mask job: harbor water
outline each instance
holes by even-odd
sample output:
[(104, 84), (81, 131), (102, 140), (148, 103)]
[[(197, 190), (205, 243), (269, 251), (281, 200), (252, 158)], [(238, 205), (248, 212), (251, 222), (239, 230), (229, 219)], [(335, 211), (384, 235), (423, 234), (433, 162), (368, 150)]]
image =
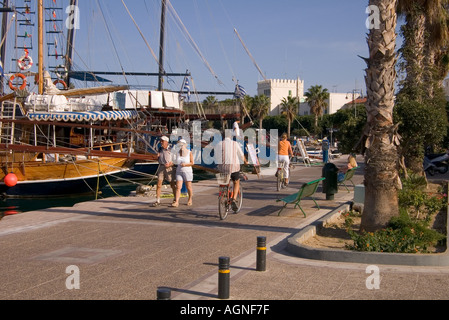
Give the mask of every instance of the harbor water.
[[(56, 197), (34, 198), (0, 198), (0, 219), (6, 216), (20, 214), (26, 212), (58, 207), (72, 207), (78, 203), (92, 201), (99, 199), (103, 199), (111, 197), (119, 197), (117, 196), (127, 197), (137, 190), (138, 185), (155, 185), (157, 181), (154, 179), (145, 179), (133, 181), (124, 179), (126, 180), (117, 180), (102, 188), (98, 194), (76, 195), (69, 197)], [(194, 170), (194, 182), (204, 180), (215, 178), (213, 174), (204, 171)]]

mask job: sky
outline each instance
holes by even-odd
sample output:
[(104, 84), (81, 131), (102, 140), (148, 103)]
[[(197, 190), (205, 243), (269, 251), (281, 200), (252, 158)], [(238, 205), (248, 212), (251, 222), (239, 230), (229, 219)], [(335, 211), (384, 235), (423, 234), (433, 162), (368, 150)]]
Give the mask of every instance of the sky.
[[(188, 70), (192, 75), (193, 85), (197, 91), (218, 91), (233, 92), (237, 81), (252, 96), (257, 95), (257, 82), (264, 79), (301, 79), (305, 81), (305, 91), (313, 85), (321, 85), (330, 92), (348, 93), (354, 90), (365, 90), (364, 79), (366, 64), (359, 56), (368, 56), (366, 18), (367, 0), (225, 0), (169, 0), (174, 11), (169, 6), (166, 23), (165, 71), (175, 73), (183, 73)], [(80, 24), (76, 33), (74, 62), (76, 70), (102, 71), (157, 72), (158, 68), (155, 56), (159, 56), (159, 36), (161, 0), (79, 0)], [(118, 84), (136, 85), (156, 89), (157, 77), (106, 77)], [(165, 81), (163, 88), (176, 91), (181, 90), (183, 77), (173, 77)], [(64, 8), (68, 0), (56, 0)], [(216, 96), (220, 101), (231, 96)], [(245, 46), (241, 42), (234, 30), (238, 32)], [(67, 13), (57, 12), (64, 15), (63, 20), (67, 19)], [(246, 47), (254, 59), (245, 51)]]

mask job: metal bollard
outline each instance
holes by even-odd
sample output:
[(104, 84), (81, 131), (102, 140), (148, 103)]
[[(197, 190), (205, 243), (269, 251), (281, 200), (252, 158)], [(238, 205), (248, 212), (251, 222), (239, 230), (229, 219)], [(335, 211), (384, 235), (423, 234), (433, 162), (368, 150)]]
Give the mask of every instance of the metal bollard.
[(228, 257), (220, 257), (219, 259), (218, 292), (218, 299), (229, 299), (230, 295), (230, 258)]
[(262, 272), (266, 271), (266, 237), (258, 237), (257, 240), (257, 254), (256, 267), (256, 271)]
[(167, 288), (158, 288), (157, 293), (157, 300), (171, 300), (171, 290)]

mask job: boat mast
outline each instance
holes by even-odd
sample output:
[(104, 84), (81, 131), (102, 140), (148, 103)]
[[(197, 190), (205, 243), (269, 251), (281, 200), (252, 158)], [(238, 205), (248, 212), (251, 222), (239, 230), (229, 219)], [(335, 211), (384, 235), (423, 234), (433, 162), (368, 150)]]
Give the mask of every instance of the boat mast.
[[(75, 35), (75, 27), (71, 27), (73, 28), (69, 28), (68, 33), (66, 54), (67, 52), (66, 60), (65, 64), (67, 72), (66, 77), (66, 83), (68, 88), (70, 85), (70, 73), (72, 69), (73, 48)], [(71, 8), (75, 8), (77, 5), (77, 0), (71, 0), (70, 3)]]
[[(1, 40), (5, 37), (7, 29), (8, 17), (8, 12), (5, 11), (3, 14), (2, 19)], [(1, 65), (3, 69), (5, 65), (6, 44), (6, 40), (5, 43), (1, 46), (0, 51)], [(4, 94), (4, 82), (3, 78), (2, 76), (0, 90), (0, 94)], [(6, 9), (7, 8), (9, 4), (9, 0), (5, 0), (7, 1), (4, 1), (4, 9)]]
[(38, 85), (39, 94), (42, 95), (44, 90), (44, 70), (43, 72), (44, 64), (44, 54), (43, 50), (44, 46), (43, 47), (44, 39), (44, 9), (43, 0), (38, 0), (38, 61), (39, 87)]
[(161, 91), (163, 90), (163, 86), (164, 64), (164, 57), (165, 35), (165, 30), (166, 8), (166, 0), (162, 0), (161, 20), (160, 35), (160, 43), (159, 64), (159, 77), (158, 90)]

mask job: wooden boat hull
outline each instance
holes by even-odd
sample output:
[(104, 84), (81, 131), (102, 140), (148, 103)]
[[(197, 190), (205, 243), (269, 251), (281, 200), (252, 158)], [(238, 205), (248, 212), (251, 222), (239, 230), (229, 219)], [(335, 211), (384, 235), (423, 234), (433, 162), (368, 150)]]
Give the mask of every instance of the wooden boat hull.
[[(78, 194), (95, 193), (97, 190), (121, 175), (131, 167), (133, 163), (127, 159), (117, 158), (95, 158), (91, 159), (63, 162), (44, 163), (36, 162), (18, 162), (8, 170), (3, 169), (0, 175), (0, 194), (6, 197), (28, 198), (33, 197), (62, 196)], [(18, 177), (18, 181), (17, 185), (13, 187), (7, 187), (3, 181), (7, 173), (14, 173)]]
[(156, 173), (159, 166), (159, 163), (155, 161), (151, 161), (153, 162), (138, 162), (132, 167), (130, 171), (125, 172), (122, 177), (123, 179), (136, 180), (149, 180), (153, 178), (153, 177)]

